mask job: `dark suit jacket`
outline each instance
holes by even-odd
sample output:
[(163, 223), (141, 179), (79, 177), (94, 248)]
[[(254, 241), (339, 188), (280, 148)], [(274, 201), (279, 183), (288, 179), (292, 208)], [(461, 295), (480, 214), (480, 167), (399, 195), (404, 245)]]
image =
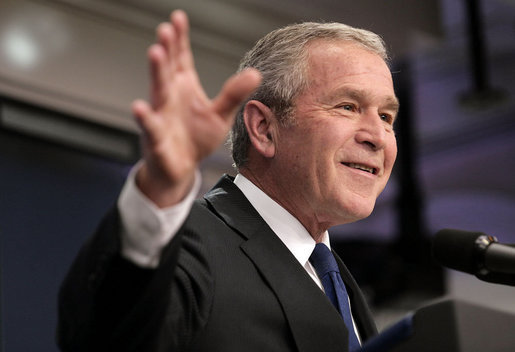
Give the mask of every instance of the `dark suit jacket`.
[[(63, 284), (60, 294), (58, 340), (62, 350), (79, 351), (85, 350), (162, 351), (279, 351), (326, 352), (347, 350), (347, 329), (337, 311), (295, 258), (259, 215), (229, 177), (225, 176), (203, 199), (196, 202), (180, 231), (163, 252), (161, 263), (156, 270), (140, 269), (119, 256), (119, 221), (116, 209), (106, 217), (95, 235), (82, 249)], [(354, 317), (361, 337), (365, 340), (377, 333), (373, 320), (358, 286), (341, 260), (337, 258), (343, 279), (348, 289)]]

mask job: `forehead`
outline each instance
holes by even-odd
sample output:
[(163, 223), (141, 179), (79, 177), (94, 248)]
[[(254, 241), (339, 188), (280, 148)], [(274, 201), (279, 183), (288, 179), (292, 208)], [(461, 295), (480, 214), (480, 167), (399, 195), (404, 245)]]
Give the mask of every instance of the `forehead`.
[(359, 44), (347, 41), (336, 41), (318, 40), (308, 44), (306, 55), (305, 75), (306, 79), (304, 87), (295, 98), (295, 106), (299, 109), (308, 108), (314, 104), (335, 105), (345, 98), (351, 98), (350, 94), (358, 95), (361, 101), (370, 104), (376, 104), (390, 107), (396, 111), (399, 104), (394, 91), (391, 72), (382, 57)]
[(385, 84), (393, 85), (390, 71), (385, 61), (377, 54), (366, 48), (358, 43), (348, 41), (336, 40), (317, 40), (308, 44), (306, 48), (307, 52), (306, 67), (308, 79), (310, 84), (317, 83), (324, 85), (337, 79), (343, 79), (347, 78), (350, 80), (354, 77), (366, 77), (371, 78)]

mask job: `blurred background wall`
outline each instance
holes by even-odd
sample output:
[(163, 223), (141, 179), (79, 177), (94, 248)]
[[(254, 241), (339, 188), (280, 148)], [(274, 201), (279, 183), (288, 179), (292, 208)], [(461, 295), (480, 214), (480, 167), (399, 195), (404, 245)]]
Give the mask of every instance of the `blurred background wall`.
[[(58, 288), (81, 243), (90, 235), (104, 212), (114, 204), (127, 172), (138, 157), (137, 132), (128, 107), (134, 98), (147, 96), (146, 48), (154, 39), (154, 28), (173, 8), (184, 8), (190, 16), (196, 64), (208, 94), (214, 96), (225, 79), (236, 69), (240, 57), (260, 36), (284, 24), (306, 20), (338, 21), (373, 30), (383, 35), (390, 48), (396, 90), (402, 103), (397, 129), (400, 154), (392, 181), (379, 199), (374, 214), (364, 221), (331, 229), (333, 242), (367, 293), (381, 328), (421, 304), (445, 294), (515, 312), (514, 288), (483, 283), (468, 275), (442, 270), (430, 257), (430, 237), (439, 229), (447, 227), (484, 232), (498, 237), (501, 242), (515, 242), (515, 87), (515, 4), (513, 0), (350, 1), (316, 0), (148, 0), (2, 0), (0, 8), (0, 351), (55, 351), (56, 304)], [(227, 149), (223, 147), (201, 165), (205, 191), (224, 173), (234, 173)]]

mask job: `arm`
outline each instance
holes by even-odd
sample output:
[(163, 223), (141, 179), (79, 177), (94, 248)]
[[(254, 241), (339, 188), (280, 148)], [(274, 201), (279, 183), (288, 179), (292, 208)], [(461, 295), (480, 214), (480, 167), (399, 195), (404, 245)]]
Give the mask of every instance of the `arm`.
[[(142, 132), (141, 142), (143, 153), (143, 160), (135, 178), (137, 188), (158, 208), (166, 208), (181, 202), (191, 190), (199, 163), (222, 143), (233, 122), (234, 115), (239, 105), (260, 83), (260, 74), (254, 70), (244, 71), (228, 79), (218, 96), (210, 101), (201, 86), (194, 65), (189, 41), (187, 16), (181, 11), (171, 13), (171, 22), (162, 24), (157, 29), (157, 43), (150, 47), (148, 53), (151, 78), (150, 101), (136, 100), (131, 107)], [(94, 237), (85, 244), (74, 263), (61, 289), (59, 300), (59, 344), (63, 350), (88, 350), (92, 346), (98, 348), (111, 345), (117, 347), (121, 344), (143, 338), (154, 342), (163, 317), (162, 313), (170, 296), (169, 292), (181, 239), (177, 237), (162, 245), (167, 254), (157, 270), (143, 269), (126, 260), (120, 255), (123, 241), (120, 234), (124, 230), (117, 209), (103, 221)]]
[[(125, 257), (140, 265), (150, 267), (158, 265), (160, 251), (171, 238), (185, 218), (193, 200), (195, 173), (198, 169), (199, 162), (211, 153), (221, 144), (232, 124), (236, 110), (241, 102), (256, 88), (260, 81), (260, 74), (254, 70), (248, 70), (232, 77), (226, 82), (219, 95), (213, 100), (208, 99), (200, 84), (194, 65), (188, 35), (188, 23), (186, 15), (181, 11), (175, 11), (171, 16), (171, 23), (162, 23), (157, 30), (158, 42), (148, 49), (151, 77), (150, 102), (138, 100), (133, 103), (133, 109), (136, 119), (142, 130), (143, 161), (135, 177), (135, 182), (148, 204), (141, 204), (139, 212), (130, 212), (124, 202), (127, 198), (123, 192), (119, 204), (123, 231), (122, 244), (122, 252)], [(146, 212), (150, 214), (137, 225), (133, 219)], [(148, 226), (149, 222), (145, 223), (149, 218), (160, 226)], [(145, 228), (147, 233), (143, 233), (137, 228)], [(174, 225), (169, 227), (171, 215)], [(175, 207), (183, 210), (168, 211)], [(150, 228), (154, 233), (148, 234)]]

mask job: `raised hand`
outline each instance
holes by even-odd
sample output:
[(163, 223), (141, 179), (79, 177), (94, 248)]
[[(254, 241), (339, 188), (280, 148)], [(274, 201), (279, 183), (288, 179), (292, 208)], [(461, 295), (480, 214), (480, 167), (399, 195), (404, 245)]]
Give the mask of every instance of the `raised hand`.
[(214, 151), (223, 141), (232, 125), (236, 111), (239, 106), (260, 83), (261, 77), (258, 71), (250, 69), (233, 76), (227, 80), (217, 97), (212, 100), (208, 98), (202, 87), (196, 71), (190, 45), (188, 18), (182, 10), (171, 12), (171, 23), (162, 23), (157, 30), (158, 41), (147, 50), (150, 63), (151, 79), (150, 103), (140, 100), (133, 101), (132, 110), (142, 131), (143, 164), (136, 177), (136, 181), (140, 190), (160, 208), (178, 203), (188, 192), (193, 182), (195, 171), (200, 161)]

